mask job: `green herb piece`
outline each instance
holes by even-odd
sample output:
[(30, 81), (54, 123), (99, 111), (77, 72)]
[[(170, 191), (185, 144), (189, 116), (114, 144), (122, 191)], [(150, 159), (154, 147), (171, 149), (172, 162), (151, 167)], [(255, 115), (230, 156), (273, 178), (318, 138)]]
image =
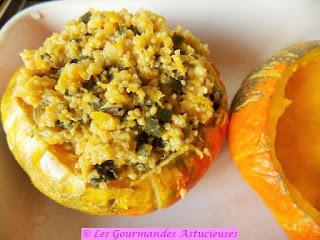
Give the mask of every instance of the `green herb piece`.
[(102, 83), (107, 83), (108, 81), (108, 71), (107, 70), (103, 70), (99, 75), (99, 81), (104, 82)]
[(167, 82), (168, 87), (172, 89), (174, 91), (179, 94), (182, 93), (182, 89), (183, 87), (180, 81), (174, 78), (170, 77), (170, 79), (168, 83)]
[(138, 151), (140, 149), (141, 145), (148, 142), (148, 134), (146, 132), (142, 131), (140, 131), (136, 137), (135, 139), (136, 141), (136, 151)]
[(80, 61), (77, 59), (73, 59), (69, 62), (72, 63), (78, 63)]
[(107, 80), (107, 75), (101, 74), (99, 76), (99, 81), (104, 82), (102, 83), (106, 83), (108, 79)]
[(55, 123), (56, 126), (63, 129), (71, 129), (73, 125), (73, 124), (76, 122), (71, 120), (66, 123), (63, 122), (59, 120), (58, 119)]
[(79, 43), (83, 40), (80, 38), (76, 38), (72, 40), (76, 42)]
[(53, 76), (55, 79), (59, 79), (61, 75), (61, 73), (63, 69), (62, 68), (58, 70), (57, 69), (56, 74), (55, 72)]
[(175, 32), (171, 38), (173, 42), (174, 46), (174, 48), (175, 50), (180, 48), (182, 43), (183, 43), (184, 39), (184, 37), (176, 33)]
[(88, 90), (92, 90), (96, 83), (95, 78), (96, 77), (91, 76), (90, 80), (87, 81), (82, 84), (82, 87)]
[(102, 104), (100, 101), (93, 101), (95, 102), (90, 102), (91, 107), (95, 110), (99, 110), (101, 108)]
[(72, 63), (77, 63), (81, 61), (89, 59), (90, 60), (94, 60), (94, 59), (88, 56), (81, 56), (78, 58), (73, 59), (69, 62)]
[(109, 81), (112, 81), (114, 77), (114, 72), (118, 71), (113, 67), (109, 69), (111, 70), (108, 71), (108, 76), (107, 74)]
[(121, 35), (124, 34), (127, 29), (127, 27), (125, 26), (120, 26), (118, 31), (119, 31), (120, 36)]
[(46, 106), (43, 102), (39, 104), (33, 109), (33, 118), (35, 122), (39, 125), (40, 123), (41, 116), (43, 115), (45, 111)]
[(124, 67), (120, 66), (119, 69), (120, 71), (129, 70), (131, 68), (127, 67)]
[(151, 107), (153, 104), (154, 103), (152, 99), (148, 96), (145, 101), (146, 106)]
[(145, 126), (143, 128), (144, 131), (148, 134), (155, 137), (160, 137), (162, 133), (162, 129), (159, 123), (159, 120), (154, 118), (148, 117), (147, 116)]
[(183, 130), (184, 132), (185, 137), (189, 137), (192, 131), (192, 125), (190, 125), (188, 124), (186, 128)]
[(45, 54), (40, 55), (41, 60), (46, 61), (50, 61), (51, 60), (51, 56), (47, 53), (43, 53)]
[[(118, 178), (118, 175), (115, 169), (115, 168), (113, 160), (108, 160), (99, 165), (100, 164), (96, 164), (94, 167), (94, 168), (98, 173), (100, 176), (99, 181), (107, 181), (114, 180)], [(95, 181), (99, 180), (96, 177)]]
[(170, 121), (172, 116), (172, 112), (166, 109), (160, 108), (158, 108), (156, 115), (156, 117), (159, 121), (161, 123), (166, 123)]
[(70, 94), (69, 89), (66, 89), (64, 93), (64, 96), (70, 96)]
[(216, 89), (215, 88), (212, 94), (210, 94), (210, 98), (213, 103), (213, 106), (214, 110), (218, 110), (220, 106), (221, 97), (221, 93), (220, 90)]
[(108, 113), (110, 113), (115, 116), (124, 116), (124, 115), (126, 112), (126, 110), (122, 108), (116, 107), (111, 107), (107, 108), (101, 108), (101, 111)]
[(94, 178), (90, 179), (90, 182), (93, 187), (98, 188), (99, 187), (99, 183), (103, 181), (101, 178), (102, 177), (97, 177), (99, 178)]
[(79, 18), (79, 22), (80, 21), (86, 24), (91, 20), (92, 13), (89, 11), (83, 15)]
[(216, 112), (219, 108), (220, 107), (220, 103), (218, 102), (214, 102), (213, 107)]
[(65, 128), (65, 126), (63, 122), (59, 120), (58, 119), (55, 123), (56, 126), (63, 129)]
[(161, 55), (158, 53), (157, 52), (154, 56), (156, 62), (159, 62), (160, 58)]
[(129, 28), (135, 35), (140, 35), (141, 34), (136, 26), (131, 25)]
[(164, 148), (165, 147), (164, 140), (163, 142), (162, 138), (155, 138), (152, 144), (153, 144), (154, 147)]

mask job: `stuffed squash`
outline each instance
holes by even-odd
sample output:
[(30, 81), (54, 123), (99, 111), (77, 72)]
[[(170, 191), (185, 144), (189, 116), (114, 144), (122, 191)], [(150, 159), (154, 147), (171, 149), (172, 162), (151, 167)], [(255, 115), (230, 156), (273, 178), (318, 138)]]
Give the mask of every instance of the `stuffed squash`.
[(124, 9), (118, 12), (90, 10), (78, 19), (69, 21), (61, 33), (55, 33), (44, 41), (43, 45), (37, 50), (24, 50), (21, 54), (24, 64), (11, 79), (2, 98), (1, 107), (2, 120), (9, 147), (18, 162), (30, 177), (32, 182), (41, 192), (63, 205), (89, 213), (100, 215), (140, 215), (168, 206), (181, 198), (205, 172), (221, 147), (227, 124), (227, 112), (226, 93), (217, 71), (208, 56), (208, 47), (181, 26), (170, 28), (164, 18), (148, 11), (140, 10), (133, 14)]

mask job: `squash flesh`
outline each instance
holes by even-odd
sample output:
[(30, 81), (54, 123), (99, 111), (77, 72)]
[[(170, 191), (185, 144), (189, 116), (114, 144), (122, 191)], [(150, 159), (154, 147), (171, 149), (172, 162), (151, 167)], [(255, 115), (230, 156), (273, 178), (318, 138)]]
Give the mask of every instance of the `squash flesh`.
[(288, 66), (287, 70), (284, 74), (282, 79), (278, 82), (274, 93), (271, 98), (267, 121), (268, 133), (271, 142), (273, 159), (274, 165), (278, 167), (280, 173), (285, 181), (289, 191), (298, 206), (308, 212), (319, 225), (320, 223), (320, 145), (320, 111), (320, 96), (319, 92), (320, 86), (320, 51), (318, 50), (306, 55), (298, 61)]
[(309, 63), (305, 66), (301, 66), (290, 78), (285, 90), (285, 97), (291, 99), (292, 103), (286, 109), (283, 115), (280, 117), (277, 128), (276, 144), (275, 146), (277, 156), (285, 173), (287, 178), (298, 190), (315, 208), (320, 209), (320, 118), (320, 96), (319, 92), (320, 86), (320, 61), (314, 61)]

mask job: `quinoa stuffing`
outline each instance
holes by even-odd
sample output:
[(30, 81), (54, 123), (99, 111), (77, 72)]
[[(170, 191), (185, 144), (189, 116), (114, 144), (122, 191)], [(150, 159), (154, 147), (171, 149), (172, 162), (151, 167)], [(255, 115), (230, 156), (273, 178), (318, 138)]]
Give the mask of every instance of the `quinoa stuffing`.
[(47, 143), (53, 149), (58, 149), (73, 156), (73, 161), (66, 164), (85, 178), (87, 183), (99, 189), (116, 180), (137, 180), (179, 156), (186, 154), (210, 154), (202, 137), (202, 126), (214, 123), (221, 100), (222, 89), (217, 74), (208, 57), (208, 47), (181, 26), (174, 28), (169, 26), (163, 17), (142, 9), (133, 14), (124, 9), (118, 12), (112, 11), (99, 11), (92, 9), (78, 19), (69, 21), (61, 33), (55, 33), (47, 39), (38, 50), (24, 50), (21, 54), (24, 64), (17, 78), (17, 87), (15, 95), (29, 107), (31, 118), (34, 122), (33, 134)]

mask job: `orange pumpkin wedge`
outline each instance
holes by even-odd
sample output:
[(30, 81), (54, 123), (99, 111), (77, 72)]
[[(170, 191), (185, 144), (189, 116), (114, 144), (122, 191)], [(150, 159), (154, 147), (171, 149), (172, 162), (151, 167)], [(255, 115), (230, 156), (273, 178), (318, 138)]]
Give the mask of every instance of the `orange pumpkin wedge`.
[(294, 45), (280, 51), (252, 72), (243, 82), (232, 103), (228, 138), (229, 146), (232, 156), (243, 178), (260, 196), (271, 210), (277, 220), (291, 239), (320, 239), (320, 133), (320, 41), (311, 41)]

